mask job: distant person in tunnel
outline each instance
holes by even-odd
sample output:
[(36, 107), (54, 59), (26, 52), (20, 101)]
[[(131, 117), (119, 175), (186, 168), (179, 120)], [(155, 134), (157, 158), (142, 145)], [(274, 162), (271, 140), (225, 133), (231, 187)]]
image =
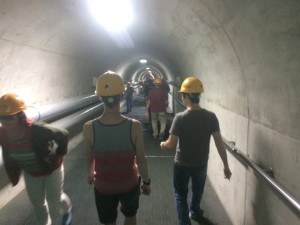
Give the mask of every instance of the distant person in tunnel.
[(127, 113), (131, 112), (133, 104), (133, 98), (134, 92), (134, 88), (132, 87), (130, 82), (127, 82), (126, 86), (126, 90), (124, 92), (126, 102), (127, 112)]
[[(123, 99), (124, 85), (122, 78), (114, 72), (108, 71), (100, 76), (97, 82), (96, 88), (96, 92), (101, 98), (104, 103), (104, 111), (101, 116), (84, 124), (83, 131), (88, 167), (88, 182), (94, 185), (95, 200), (99, 219), (102, 224), (111, 225), (116, 225), (117, 209), (120, 202), (121, 210), (125, 217), (124, 225), (136, 225), (137, 221), (136, 216), (139, 205), (140, 190), (144, 195), (149, 195), (151, 191), (150, 186), (150, 180), (148, 174), (148, 166), (144, 151), (143, 132), (142, 126), (139, 121), (125, 117), (120, 112), (120, 103)], [(142, 179), (142, 183), (140, 187), (140, 180), (138, 172)]]
[[(162, 84), (162, 80), (160, 78), (156, 78), (153, 83), (154, 83), (154, 88), (149, 91), (146, 106), (146, 116), (150, 115), (149, 114), (149, 110), (150, 108), (151, 116), (151, 121), (153, 133), (153, 137), (155, 138), (159, 137), (160, 140), (163, 140), (165, 134), (166, 124), (166, 109), (168, 105), (168, 96), (167, 91), (163, 88)], [(160, 129), (158, 132), (158, 120), (160, 123)]]
[[(148, 71), (145, 77), (145, 80), (143, 82), (143, 88), (144, 98), (145, 104), (147, 104), (148, 96), (149, 91), (154, 88), (154, 82), (153, 84), (154, 78), (154, 77), (150, 71)], [(148, 108), (149, 122), (151, 122), (151, 113), (150, 108)]]
[(154, 77), (152, 74), (153, 73), (147, 72), (146, 77), (145, 75), (145, 80), (143, 82), (143, 86), (144, 92), (145, 102), (147, 99), (148, 93), (150, 89), (154, 88), (154, 83), (153, 85)]
[[(203, 194), (207, 172), (207, 167), (209, 152), (210, 137), (212, 135), (219, 154), (224, 166), (224, 174), (226, 179), (230, 179), (231, 173), (228, 163), (226, 151), (223, 143), (218, 120), (214, 113), (200, 107), (199, 103), (200, 99), (200, 95), (204, 90), (201, 81), (195, 77), (188, 77), (183, 82), (179, 91), (181, 93), (182, 101), (186, 108), (184, 112), (176, 114), (170, 129), (170, 134), (168, 139), (160, 144), (162, 150), (176, 148), (175, 161), (174, 165), (173, 180), (177, 211), (180, 225), (191, 225), (190, 218), (203, 225), (212, 224), (207, 218), (203, 217), (203, 211), (200, 207), (200, 202)], [(188, 183), (191, 178), (191, 198), (190, 207), (187, 201), (188, 191)]]
[(43, 123), (35, 122), (27, 118), (24, 110), (27, 108), (23, 100), (13, 93), (8, 93), (0, 98), (0, 143), (2, 150), (5, 168), (9, 178), (13, 186), (17, 185), (22, 171), (24, 176), (25, 184), (30, 201), (33, 205), (38, 225), (71, 225), (71, 203), (69, 198), (63, 191), (64, 174), (63, 157), (67, 152), (68, 138), (68, 133), (65, 129), (55, 128)]
[(168, 83), (165, 78), (160, 79), (162, 80), (162, 87), (165, 91), (166, 89), (166, 92), (170, 92), (170, 87)]

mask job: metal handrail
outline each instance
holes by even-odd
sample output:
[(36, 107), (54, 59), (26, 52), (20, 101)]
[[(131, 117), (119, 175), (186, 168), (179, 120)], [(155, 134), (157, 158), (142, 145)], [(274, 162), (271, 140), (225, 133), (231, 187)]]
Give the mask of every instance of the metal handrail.
[(247, 156), (238, 149), (231, 143), (223, 137), (223, 141), (226, 148), (231, 153), (243, 163), (252, 168), (256, 175), (257, 175), (273, 190), (275, 194), (285, 201), (290, 208), (296, 213), (299, 218), (300, 216), (300, 203), (290, 194), (288, 190), (283, 187), (279, 184), (262, 169)]
[[(254, 171), (256, 175), (268, 185), (277, 196), (281, 198), (292, 211), (299, 217), (300, 217), (300, 203), (291, 195), (287, 189), (283, 187), (278, 183), (254, 162), (247, 156), (238, 149), (230, 142), (223, 137), (223, 142), (227, 150), (243, 164), (244, 166), (249, 167)], [(179, 104), (184, 107), (180, 99), (177, 98), (174, 94), (170, 93)]]

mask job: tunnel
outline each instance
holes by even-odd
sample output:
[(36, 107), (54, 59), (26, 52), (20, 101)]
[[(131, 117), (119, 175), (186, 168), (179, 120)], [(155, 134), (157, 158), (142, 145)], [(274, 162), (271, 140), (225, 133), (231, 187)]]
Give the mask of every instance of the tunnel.
[[(149, 71), (156, 77), (164, 78), (171, 86), (169, 113), (174, 115), (183, 109), (176, 100), (178, 88), (186, 77), (194, 76), (202, 81), (204, 88), (200, 103), (201, 107), (213, 111), (219, 119), (221, 131), (228, 148), (228, 159), (233, 174), (230, 182), (223, 177), (223, 165), (213, 144), (211, 146), (208, 167), (208, 181), (212, 196), (206, 195), (205, 208), (211, 212), (210, 218), (219, 225), (297, 225), (300, 220), (300, 78), (300, 2), (296, 0), (233, 0), (229, 1), (215, 0), (150, 0), (130, 0), (131, 22), (125, 27), (112, 29), (101, 24), (93, 12), (96, 6), (91, 4), (92, 0), (0, 0), (0, 96), (12, 91), (23, 97), (33, 111), (49, 112), (47, 106), (62, 106), (67, 101), (75, 102), (79, 99), (89, 98), (86, 107), (99, 106), (98, 98), (95, 99), (95, 83), (99, 75), (109, 70), (115, 71), (122, 76), (123, 80), (137, 83), (143, 79)], [(10, 214), (4, 214), (2, 210), (22, 192), (22, 187), (2, 186), (0, 192), (0, 225), (21, 225), (8, 223)], [(122, 18), (127, 9), (119, 1), (111, 1), (115, 4), (109, 9), (100, 8), (99, 15), (106, 13), (105, 21)], [(81, 125), (78, 125), (72, 141), (73, 145), (80, 145)], [(278, 195), (270, 185), (273, 181), (284, 191)], [(266, 182), (256, 173), (256, 169), (262, 172), (271, 182)], [(141, 224), (160, 225), (160, 222), (146, 221), (142, 220)], [(144, 211), (150, 214), (159, 208), (152, 206)], [(165, 201), (157, 190), (156, 202)], [(171, 167), (174, 152), (170, 152), (168, 159)], [(162, 216), (159, 221), (177, 221), (166, 217)], [(0, 171), (1, 180), (6, 176), (3, 167)], [(77, 225), (94, 225), (86, 220)], [(172, 197), (168, 206), (173, 210), (174, 204)], [(77, 107), (71, 113), (82, 111), (83, 107)], [(147, 204), (147, 199), (141, 199), (140, 206)], [(215, 209), (214, 197), (221, 209)], [(173, 222), (162, 222), (161, 225), (173, 225)], [(8, 194), (12, 196), (9, 200), (3, 200)], [(161, 161), (151, 158), (159, 166)], [(16, 205), (15, 212), (23, 210)], [(252, 164), (243, 163), (244, 158)], [(23, 198), (22, 206), (27, 207)], [(59, 119), (68, 116), (62, 114)], [(91, 201), (90, 207), (95, 207)], [(161, 213), (167, 209), (161, 208)], [(220, 210), (223, 215), (217, 215)]]

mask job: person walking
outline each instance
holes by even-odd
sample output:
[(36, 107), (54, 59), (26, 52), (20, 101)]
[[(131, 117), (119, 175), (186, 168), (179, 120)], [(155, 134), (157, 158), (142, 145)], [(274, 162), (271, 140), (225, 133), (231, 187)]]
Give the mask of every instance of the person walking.
[[(136, 215), (139, 207), (139, 200), (140, 192), (145, 195), (149, 195), (151, 191), (150, 186), (150, 180), (148, 174), (148, 166), (144, 151), (143, 130), (141, 123), (139, 121), (125, 117), (120, 112), (120, 103), (123, 99), (124, 86), (122, 78), (116, 73), (108, 70), (97, 79), (96, 92), (101, 98), (104, 103), (104, 110), (101, 116), (85, 123), (83, 127), (84, 145), (87, 159), (88, 175), (88, 182), (94, 185), (95, 200), (99, 219), (102, 224), (109, 225), (116, 225), (118, 211), (117, 210), (119, 202), (121, 206), (120, 210), (124, 214), (125, 218), (124, 224), (129, 225), (136, 225), (137, 221)], [(141, 176), (142, 182), (140, 187), (140, 178)]]
[[(168, 96), (167, 92), (162, 86), (162, 80), (159, 78), (155, 78), (153, 84), (154, 82), (154, 88), (149, 91), (146, 106), (146, 111), (145, 113), (146, 117), (149, 116), (149, 110), (150, 108), (151, 116), (151, 121), (153, 133), (153, 137), (155, 138), (159, 137), (160, 140), (163, 140), (165, 134), (166, 124), (166, 109), (168, 105)], [(160, 123), (160, 130), (158, 133), (158, 120)]]
[[(153, 77), (152, 72), (148, 71), (145, 76), (145, 81), (144, 79), (143, 84), (144, 100), (146, 106), (147, 104), (148, 98), (148, 94), (150, 90), (154, 88), (154, 82), (153, 84), (154, 79), (154, 75)], [(149, 107), (147, 112), (148, 112), (147, 116), (150, 123), (151, 123), (151, 114), (150, 107)]]
[[(162, 150), (171, 149), (176, 147), (176, 150), (173, 177), (174, 188), (178, 217), (180, 225), (191, 225), (190, 219), (194, 220), (200, 224), (204, 225), (211, 224), (209, 220), (203, 216), (203, 211), (200, 207), (200, 202), (203, 194), (206, 178), (211, 134), (212, 135), (219, 154), (224, 166), (224, 174), (226, 179), (230, 179), (232, 174), (228, 164), (226, 151), (223, 143), (218, 120), (214, 113), (200, 107), (199, 103), (201, 94), (204, 90), (201, 81), (195, 77), (188, 77), (183, 82), (179, 91), (181, 93), (182, 101), (187, 110), (176, 114), (170, 129), (170, 135), (166, 142), (161, 142), (160, 146)], [(189, 207), (187, 202), (188, 188), (188, 184), (191, 179), (191, 201)]]
[(168, 93), (170, 92), (170, 88), (169, 84), (166, 80), (165, 78), (160, 79), (162, 80), (162, 87), (165, 91), (166, 89), (167, 94)]
[(32, 203), (37, 220), (37, 225), (70, 225), (72, 217), (71, 211), (72, 207), (70, 199), (63, 191), (64, 172), (63, 161), (63, 156), (67, 153), (68, 137), (68, 131), (58, 128), (53, 127), (47, 124), (35, 122), (27, 117), (24, 111), (27, 108), (24, 101), (14, 93), (9, 93), (4, 95), (0, 99), (0, 140), (5, 168), (9, 178), (13, 186), (17, 186), (22, 170), (23, 172), (26, 189), (30, 202)]
[(148, 71), (145, 76), (145, 78), (143, 82), (143, 86), (142, 84), (144, 91), (144, 99), (146, 103), (147, 100), (149, 91), (153, 88), (154, 88), (154, 83), (153, 85), (154, 77), (150, 71)]
[(127, 82), (126, 87), (126, 89), (124, 93), (126, 102), (127, 112), (127, 113), (131, 112), (133, 100), (134, 88), (132, 87), (130, 82)]

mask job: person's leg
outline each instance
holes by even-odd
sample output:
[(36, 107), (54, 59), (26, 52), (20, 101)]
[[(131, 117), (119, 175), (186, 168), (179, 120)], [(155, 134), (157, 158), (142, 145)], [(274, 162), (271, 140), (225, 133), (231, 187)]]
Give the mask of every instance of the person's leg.
[(191, 200), (190, 211), (192, 215), (202, 214), (203, 213), (200, 208), (200, 203), (204, 190), (205, 183), (206, 179), (207, 171), (207, 163), (205, 163), (205, 164), (199, 167), (194, 168), (191, 178), (192, 182), (192, 191)]
[(123, 194), (120, 194), (121, 210), (121, 211), (125, 217), (124, 224), (125, 225), (135, 225), (137, 224), (137, 220), (136, 216), (139, 205), (140, 189), (140, 185), (137, 185), (135, 188), (128, 192)]
[(180, 166), (176, 164), (174, 164), (174, 171), (173, 180), (175, 196), (176, 203), (176, 207), (179, 221), (179, 225), (191, 225), (191, 223), (189, 217), (189, 209), (187, 200), (189, 179), (190, 177), (188, 168)]
[(129, 102), (130, 106), (129, 104), (130, 108), (129, 107), (130, 112), (131, 112), (133, 104), (133, 102), (132, 98), (130, 98)]
[(116, 223), (117, 216), (118, 214), (117, 209), (119, 202), (117, 195), (106, 195), (101, 193), (94, 188), (95, 201), (97, 210), (98, 216), (100, 223), (107, 225), (115, 225)]
[(127, 113), (129, 113), (130, 109), (130, 100), (128, 99), (126, 99), (126, 103)]
[(166, 127), (166, 114), (167, 113), (163, 112), (158, 114), (158, 118), (160, 122), (160, 132), (159, 136), (161, 140), (164, 138), (165, 131)]
[(63, 192), (64, 176), (64, 169), (63, 164), (62, 166), (58, 168), (45, 178), (46, 197), (48, 204), (51, 217), (52, 221), (52, 225), (61, 225), (63, 220), (67, 220), (62, 224), (67, 224), (67, 225), (71, 223), (71, 218), (66, 218), (71, 211), (72, 207), (71, 202), (68, 196)]
[(116, 222), (112, 222), (114, 223), (104, 224), (107, 225), (116, 225)]
[(33, 204), (34, 210), (37, 220), (37, 224), (40, 225), (49, 225), (51, 224), (51, 220), (48, 212), (48, 208), (47, 203), (45, 200), (45, 193), (44, 178), (42, 177), (35, 177), (30, 175), (25, 172), (24, 173), (24, 177), (26, 189), (30, 202)]
[(136, 214), (135, 216), (129, 217), (125, 217), (124, 224), (125, 225), (136, 225), (137, 223)]
[(153, 131), (153, 135), (155, 138), (158, 134), (157, 121), (157, 113), (155, 113), (151, 112), (151, 122)]

